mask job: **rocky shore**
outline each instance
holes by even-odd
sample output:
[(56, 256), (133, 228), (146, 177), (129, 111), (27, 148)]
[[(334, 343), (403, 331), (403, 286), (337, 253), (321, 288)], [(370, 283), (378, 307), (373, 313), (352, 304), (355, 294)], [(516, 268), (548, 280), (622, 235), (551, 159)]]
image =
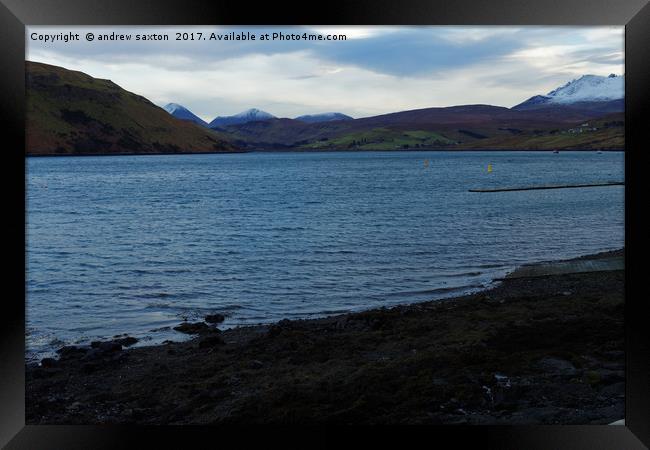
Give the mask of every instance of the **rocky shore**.
[[(26, 424), (83, 424), (116, 423), (162, 424), (307, 423), (376, 424), (606, 424), (624, 418), (624, 270), (614, 270), (505, 279), (493, 289), (461, 297), (309, 320), (284, 320), (273, 325), (236, 328), (221, 332), (217, 327), (222, 317), (206, 317), (206, 323), (179, 325), (178, 331), (197, 335), (191, 341), (128, 349), (134, 340), (125, 336), (110, 342), (98, 342), (89, 347), (64, 347), (57, 358), (26, 366)], [(579, 258), (592, 259), (623, 255), (621, 251)]]

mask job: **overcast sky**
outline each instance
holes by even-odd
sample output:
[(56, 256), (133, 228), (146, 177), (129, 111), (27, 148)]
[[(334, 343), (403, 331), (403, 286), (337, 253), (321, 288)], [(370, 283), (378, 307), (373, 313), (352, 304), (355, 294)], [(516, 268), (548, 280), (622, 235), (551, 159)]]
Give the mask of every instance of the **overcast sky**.
[[(218, 115), (230, 115), (254, 107), (282, 117), (335, 111), (358, 117), (419, 108), (471, 104), (487, 104), (510, 107), (536, 94), (543, 94), (584, 74), (624, 74), (624, 27), (439, 27), (231, 27), (32, 27), (27, 30), (27, 59), (81, 71), (98, 78), (109, 79), (127, 90), (144, 96), (161, 107), (170, 102), (182, 104), (208, 122)], [(346, 34), (346, 41), (174, 41), (176, 32), (226, 33), (230, 32), (275, 33), (299, 33)], [(168, 33), (171, 41), (123, 42), (85, 41), (86, 32), (96, 35), (113, 32), (135, 34)], [(29, 38), (33, 34), (79, 33), (82, 41), (46, 43)]]

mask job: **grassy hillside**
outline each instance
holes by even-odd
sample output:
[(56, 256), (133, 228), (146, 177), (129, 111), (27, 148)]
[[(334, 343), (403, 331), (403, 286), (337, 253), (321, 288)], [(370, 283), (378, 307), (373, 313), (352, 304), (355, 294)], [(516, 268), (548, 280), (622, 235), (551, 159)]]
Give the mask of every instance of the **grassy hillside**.
[(128, 92), (109, 80), (96, 79), (83, 73), (41, 63), (26, 62), (26, 151), (27, 155), (74, 154), (168, 153), (218, 152), (233, 151), (237, 149), (224, 134), (204, 128), (192, 123), (176, 119), (144, 97)]
[(504, 149), (527, 150), (552, 150), (556, 149), (571, 150), (624, 150), (624, 113), (616, 113), (597, 119), (558, 127), (523, 131), (505, 135), (495, 136), (458, 145), (460, 149)]
[(255, 149), (290, 148), (305, 150), (401, 150), (424, 149), (602, 149), (624, 149), (624, 126), (622, 113), (611, 114), (601, 118), (605, 113), (594, 108), (583, 108), (555, 106), (542, 109), (520, 111), (486, 105), (468, 105), (448, 108), (429, 108), (332, 123), (308, 124), (289, 119), (277, 119), (232, 126), (225, 129), (240, 145)]

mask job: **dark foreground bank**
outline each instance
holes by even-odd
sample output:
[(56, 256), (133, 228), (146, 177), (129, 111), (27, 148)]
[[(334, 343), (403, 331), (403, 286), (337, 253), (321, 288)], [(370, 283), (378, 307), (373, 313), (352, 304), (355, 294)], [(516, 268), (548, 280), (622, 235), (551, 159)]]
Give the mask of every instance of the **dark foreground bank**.
[[(603, 424), (624, 418), (624, 270), (605, 271), (506, 279), (499, 286), (483, 292), (457, 298), (311, 320), (282, 321), (274, 325), (238, 328), (221, 332), (205, 323), (183, 331), (197, 332), (196, 340), (124, 350), (129, 341), (96, 344), (94, 348), (65, 348), (59, 360), (45, 360), (41, 366), (26, 366), (26, 422), (32, 424), (142, 423), (147, 424), (276, 423), (322, 422), (337, 423), (523, 424), (528, 423)], [(586, 259), (603, 258), (602, 253)]]

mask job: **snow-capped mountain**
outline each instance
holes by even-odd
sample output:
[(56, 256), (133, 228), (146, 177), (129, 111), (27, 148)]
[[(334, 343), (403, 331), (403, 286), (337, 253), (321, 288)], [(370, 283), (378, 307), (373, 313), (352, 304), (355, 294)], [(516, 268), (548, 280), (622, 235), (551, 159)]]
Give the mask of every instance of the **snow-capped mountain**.
[(208, 124), (182, 105), (174, 103), (169, 103), (163, 107), (168, 113), (175, 117), (179, 119), (191, 121), (198, 124), (202, 126), (208, 126)]
[(512, 108), (518, 110), (535, 108), (547, 105), (570, 105), (578, 103), (591, 102), (608, 102), (624, 99), (624, 76), (618, 76), (614, 74), (610, 74), (609, 76), (585, 75), (549, 92), (547, 95), (537, 95), (518, 105)]
[(295, 119), (303, 122), (310, 123), (325, 122), (343, 120), (352, 120), (353, 118), (347, 115), (341, 113), (335, 112), (329, 112), (327, 113), (316, 114), (310, 115), (304, 115), (296, 117)]
[(219, 116), (210, 122), (209, 126), (210, 128), (239, 124), (256, 121), (262, 121), (276, 118), (274, 116), (264, 111), (254, 108), (252, 108), (232, 116)]

